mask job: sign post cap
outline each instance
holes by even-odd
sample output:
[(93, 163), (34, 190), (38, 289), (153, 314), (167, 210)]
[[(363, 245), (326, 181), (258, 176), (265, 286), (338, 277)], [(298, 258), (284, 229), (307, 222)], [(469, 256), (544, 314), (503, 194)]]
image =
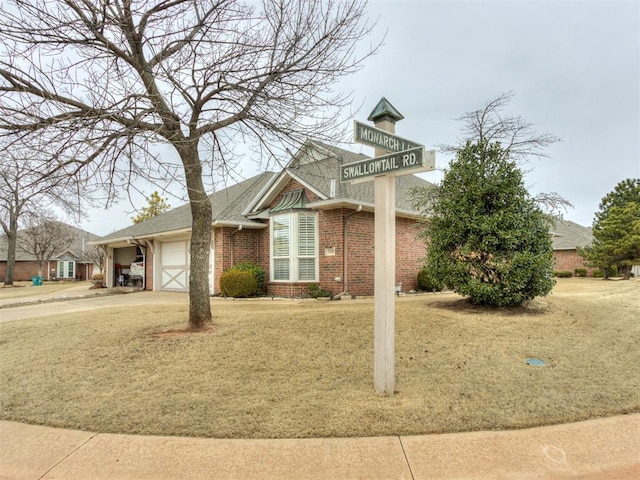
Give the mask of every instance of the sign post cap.
[(378, 103), (369, 116), (367, 120), (375, 122), (386, 119), (390, 120), (392, 123), (396, 123), (398, 120), (402, 120), (404, 117), (385, 97), (383, 97)]

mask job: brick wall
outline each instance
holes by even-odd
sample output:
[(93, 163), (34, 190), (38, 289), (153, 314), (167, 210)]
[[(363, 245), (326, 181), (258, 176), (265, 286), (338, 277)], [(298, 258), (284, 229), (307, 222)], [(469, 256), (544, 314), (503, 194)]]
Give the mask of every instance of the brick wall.
[[(330, 292), (334, 295), (344, 292), (344, 285), (343, 258), (344, 254), (343, 221), (344, 215), (350, 211), (342, 208), (341, 209), (318, 211), (319, 249), (319, 284), (322, 289)], [(341, 279), (336, 282), (336, 278)]]
[(147, 247), (145, 251), (145, 290), (152, 291), (154, 284), (153, 269), (154, 259), (154, 255), (151, 248)]
[(576, 268), (587, 269), (589, 275), (593, 274), (594, 269), (587, 267), (584, 259), (578, 254), (576, 250), (555, 250), (553, 254), (554, 256), (554, 270), (567, 270), (573, 273)]
[(417, 274), (424, 264), (424, 260), (426, 255), (426, 249), (424, 241), (418, 237), (420, 232), (416, 225), (415, 220), (404, 218), (396, 218), (396, 282), (402, 282), (402, 291), (405, 292), (417, 289)]
[[(31, 278), (38, 275), (38, 269), (37, 262), (33, 261), (16, 261), (14, 269), (14, 281), (31, 281)], [(53, 275), (57, 276), (57, 261), (50, 261), (48, 269), (46, 261), (43, 265), (42, 270), (43, 280), (50, 280)], [(86, 264), (76, 263), (76, 275), (80, 275), (80, 280), (85, 280), (90, 279), (93, 274), (93, 264), (89, 264), (88, 273), (88, 278), (87, 275), (87, 271)], [(6, 274), (7, 262), (3, 260), (0, 264), (0, 281), (4, 281)], [(67, 281), (72, 279), (63, 279)]]
[(222, 273), (234, 265), (245, 262), (251, 262), (260, 265), (259, 259), (260, 243), (259, 239), (261, 230), (244, 228), (238, 231), (237, 227), (223, 227), (215, 229), (215, 239), (214, 244), (215, 254), (214, 291), (216, 293), (220, 291), (219, 286), (219, 279)]
[(347, 244), (346, 248), (347, 266), (347, 288), (349, 293), (353, 295), (372, 295), (374, 291), (375, 260), (374, 237), (374, 214), (371, 212), (359, 212), (351, 216), (347, 221)]
[[(14, 281), (30, 281), (32, 277), (38, 275), (37, 263), (29, 261), (16, 261), (14, 268)], [(0, 282), (5, 280), (7, 268), (7, 262), (3, 260), (0, 264)], [(47, 265), (43, 264), (43, 277), (47, 280)]]

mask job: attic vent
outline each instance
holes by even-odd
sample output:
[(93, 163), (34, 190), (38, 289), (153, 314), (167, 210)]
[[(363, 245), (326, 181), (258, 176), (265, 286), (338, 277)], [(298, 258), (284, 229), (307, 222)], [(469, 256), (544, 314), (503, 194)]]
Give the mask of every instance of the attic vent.
[(304, 189), (300, 189), (295, 191), (287, 192), (281, 197), (280, 202), (269, 212), (274, 212), (293, 209), (301, 209), (305, 208), (309, 200), (306, 195)]

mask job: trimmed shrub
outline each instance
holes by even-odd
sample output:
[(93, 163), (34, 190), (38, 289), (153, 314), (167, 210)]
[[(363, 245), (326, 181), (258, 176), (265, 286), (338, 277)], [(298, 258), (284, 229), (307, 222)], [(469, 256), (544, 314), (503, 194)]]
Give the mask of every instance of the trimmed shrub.
[(556, 270), (552, 272), (554, 277), (563, 278), (569, 278), (573, 276), (573, 273), (570, 271), (566, 270), (562, 270), (560, 271)]
[(257, 282), (253, 272), (236, 269), (229, 269), (222, 274), (219, 281), (221, 293), (227, 296), (238, 298), (245, 298), (254, 295), (257, 290)]
[(577, 277), (586, 277), (587, 275), (587, 270), (582, 268), (576, 268), (574, 271), (574, 275)]
[(604, 271), (599, 269), (597, 269), (593, 271), (593, 277), (596, 278), (604, 278)]
[(427, 267), (423, 267), (418, 273), (417, 282), (417, 286), (419, 290), (432, 292), (441, 291), (444, 287), (443, 283), (434, 278), (433, 277)]
[(256, 290), (251, 294), (258, 295), (263, 295), (265, 291), (266, 281), (266, 272), (264, 268), (257, 265), (251, 262), (244, 262), (233, 265), (226, 271), (234, 270), (250, 272), (255, 277), (256, 281)]

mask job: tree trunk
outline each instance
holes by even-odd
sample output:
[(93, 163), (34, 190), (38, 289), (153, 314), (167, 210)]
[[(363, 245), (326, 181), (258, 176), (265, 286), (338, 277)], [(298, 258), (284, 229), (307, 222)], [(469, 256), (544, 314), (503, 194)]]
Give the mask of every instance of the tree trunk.
[(9, 218), (9, 232), (7, 235), (7, 264), (4, 282), (4, 286), (12, 286), (14, 283), (14, 275), (16, 251), (17, 239), (17, 218)]
[(212, 210), (202, 179), (202, 169), (197, 148), (197, 142), (190, 142), (188, 146), (183, 146), (179, 151), (185, 170), (185, 176), (192, 216), (192, 226), (190, 247), (189, 304), (189, 327), (194, 330), (202, 329), (212, 322), (210, 302), (209, 279), (210, 252), (211, 246)]

